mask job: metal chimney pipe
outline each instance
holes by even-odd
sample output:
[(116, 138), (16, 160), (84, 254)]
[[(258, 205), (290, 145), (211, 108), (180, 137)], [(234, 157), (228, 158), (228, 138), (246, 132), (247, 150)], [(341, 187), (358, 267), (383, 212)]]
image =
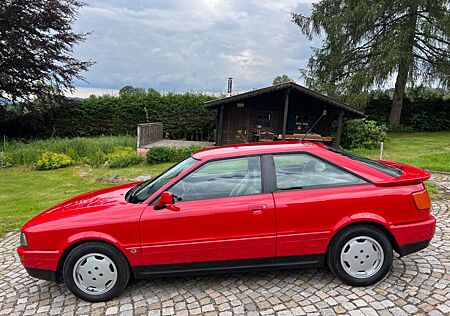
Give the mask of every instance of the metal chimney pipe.
[(232, 79), (234, 78), (229, 77), (228, 80), (228, 85), (227, 92), (228, 96), (231, 96), (232, 94)]

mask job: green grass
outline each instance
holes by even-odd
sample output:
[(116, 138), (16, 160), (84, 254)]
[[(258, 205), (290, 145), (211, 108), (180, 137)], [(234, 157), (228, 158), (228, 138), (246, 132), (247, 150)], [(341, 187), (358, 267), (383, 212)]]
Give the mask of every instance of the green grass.
[[(390, 134), (389, 139), (385, 144), (383, 159), (401, 162), (413, 165), (425, 169), (433, 171), (441, 171), (450, 172), (450, 131), (442, 132), (426, 132), (404, 133)], [(375, 150), (354, 150), (354, 152), (369, 157), (379, 159), (379, 149)]]
[(9, 168), (0, 170), (0, 219), (0, 236), (7, 231), (18, 229), (29, 219), (49, 207), (68, 198), (81, 193), (117, 184), (112, 183), (96, 182), (96, 178), (100, 176), (106, 176), (119, 175), (125, 178), (130, 179), (140, 175), (146, 175), (155, 176), (172, 165), (168, 163), (155, 165), (140, 165), (127, 168), (117, 169), (101, 168), (93, 169), (85, 167), (73, 167), (69, 168), (45, 171), (38, 171), (27, 168)]

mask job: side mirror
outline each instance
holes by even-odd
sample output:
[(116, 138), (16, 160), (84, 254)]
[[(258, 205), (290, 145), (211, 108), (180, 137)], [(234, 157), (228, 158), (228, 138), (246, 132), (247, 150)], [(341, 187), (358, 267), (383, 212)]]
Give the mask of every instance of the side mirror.
[(155, 211), (156, 210), (160, 210), (166, 208), (173, 211), (178, 211), (181, 209), (174, 205), (174, 200), (173, 196), (170, 192), (166, 191), (165, 191), (163, 192), (162, 192), (160, 197), (159, 199), (154, 206)]

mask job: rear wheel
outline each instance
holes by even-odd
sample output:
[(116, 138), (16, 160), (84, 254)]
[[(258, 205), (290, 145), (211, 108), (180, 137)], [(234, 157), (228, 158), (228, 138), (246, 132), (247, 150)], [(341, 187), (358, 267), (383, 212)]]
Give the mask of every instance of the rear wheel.
[(327, 258), (328, 264), (332, 272), (346, 284), (357, 286), (362, 286), (374, 284), (383, 279), (388, 273), (392, 265), (393, 259), (393, 251), (392, 246), (388, 238), (382, 231), (375, 227), (368, 225), (356, 225), (348, 228), (339, 233), (333, 240), (330, 246)]
[(109, 300), (121, 294), (125, 288), (130, 278), (130, 273), (127, 261), (120, 251), (108, 244), (100, 242), (87, 242), (73, 249), (65, 261), (63, 271), (64, 281), (73, 294), (82, 299), (91, 302), (97, 302)]

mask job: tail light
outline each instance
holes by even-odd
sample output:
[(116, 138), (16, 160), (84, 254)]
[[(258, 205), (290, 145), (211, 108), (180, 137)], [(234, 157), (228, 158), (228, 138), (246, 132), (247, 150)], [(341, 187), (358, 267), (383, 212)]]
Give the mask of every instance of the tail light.
[(430, 197), (426, 189), (425, 190), (413, 193), (412, 195), (417, 209), (424, 210), (430, 209), (431, 207), (431, 202)]

